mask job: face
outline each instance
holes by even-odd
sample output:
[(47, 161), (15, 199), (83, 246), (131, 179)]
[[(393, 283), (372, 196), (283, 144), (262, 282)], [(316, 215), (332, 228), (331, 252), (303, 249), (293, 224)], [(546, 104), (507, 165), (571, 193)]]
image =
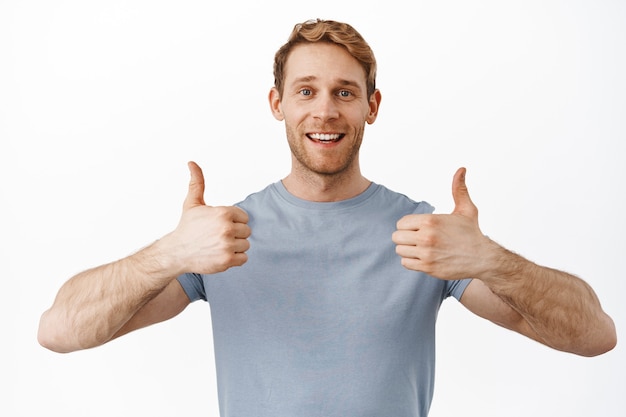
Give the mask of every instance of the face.
[(274, 117), (285, 123), (287, 137), (292, 154), (293, 171), (328, 176), (358, 170), (358, 154), (364, 132), (365, 122), (370, 124), (375, 121), (380, 101), (380, 94), (377, 90), (371, 97), (367, 97), (365, 72), (357, 60), (341, 47), (327, 43), (310, 43), (296, 46), (289, 55), (286, 65), (284, 88), (282, 98), (274, 87), (270, 93), (270, 103)]

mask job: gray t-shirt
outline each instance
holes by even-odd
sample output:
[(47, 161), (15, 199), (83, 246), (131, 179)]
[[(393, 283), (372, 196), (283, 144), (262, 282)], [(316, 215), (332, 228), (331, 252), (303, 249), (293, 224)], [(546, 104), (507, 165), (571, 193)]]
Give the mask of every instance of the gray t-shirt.
[(425, 202), (417, 203), (376, 183), (354, 198), (338, 202), (318, 203), (298, 199), (277, 182), (237, 204), (249, 214), (252, 233), (247, 264), (215, 275), (185, 274), (178, 278), (191, 300), (208, 300), (211, 311), (221, 417), (383, 417), (427, 417), (433, 394), (435, 362), (435, 323), (441, 302), (450, 295), (460, 298), (470, 280), (444, 281), (402, 267), (391, 238), (398, 220), (408, 213), (431, 213), (434, 209)]

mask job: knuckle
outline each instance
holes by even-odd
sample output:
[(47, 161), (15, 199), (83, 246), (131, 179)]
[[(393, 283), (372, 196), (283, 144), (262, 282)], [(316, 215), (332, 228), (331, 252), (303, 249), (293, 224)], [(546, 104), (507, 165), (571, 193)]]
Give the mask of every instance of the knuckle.
[(436, 215), (426, 215), (423, 220), (423, 224), (427, 227), (436, 227), (439, 223), (439, 217)]
[(236, 265), (239, 266), (243, 265), (244, 264), (248, 261), (248, 255), (244, 253), (240, 253), (238, 257), (238, 261)]
[(247, 212), (241, 208), (236, 206), (233, 206), (232, 209), (237, 212), (239, 212), (240, 216), (241, 216), (245, 223), (247, 223), (249, 219), (249, 216)]
[(229, 238), (233, 237), (235, 233), (235, 228), (233, 223), (231, 222), (225, 222), (221, 224), (220, 231), (220, 235), (224, 237)]
[(414, 259), (408, 258), (402, 258), (401, 261), (401, 265), (406, 268), (408, 269), (415, 270), (421, 269), (420, 263)]
[(439, 239), (438, 238), (436, 234), (430, 233), (424, 233), (421, 238), (421, 246), (423, 246), (427, 248), (431, 248), (437, 245)]
[(435, 258), (435, 251), (431, 248), (426, 248), (422, 251), (421, 258), (426, 264), (432, 264)]
[(220, 255), (217, 262), (220, 268), (224, 268), (221, 270), (225, 270), (229, 268), (233, 264), (234, 252), (227, 252)]
[(223, 206), (216, 206), (218, 207), (214, 207), (215, 216), (218, 218), (223, 219), (227, 219), (231, 216), (230, 215), (228, 208)]

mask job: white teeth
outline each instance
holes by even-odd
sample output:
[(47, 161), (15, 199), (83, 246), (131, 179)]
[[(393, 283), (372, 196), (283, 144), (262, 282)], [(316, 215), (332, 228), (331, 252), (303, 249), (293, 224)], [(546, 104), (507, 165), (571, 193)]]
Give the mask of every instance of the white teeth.
[(329, 134), (313, 133), (309, 135), (312, 139), (315, 139), (321, 141), (334, 141), (340, 138), (340, 134)]

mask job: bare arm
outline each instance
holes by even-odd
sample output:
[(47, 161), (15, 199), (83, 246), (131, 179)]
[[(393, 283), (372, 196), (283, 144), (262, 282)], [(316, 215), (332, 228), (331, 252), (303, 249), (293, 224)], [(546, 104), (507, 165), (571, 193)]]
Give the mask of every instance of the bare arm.
[(589, 285), (582, 280), (568, 273), (537, 265), (502, 247), (483, 235), (478, 226), (478, 211), (470, 199), (465, 183), (465, 169), (460, 169), (453, 179), (453, 195), (455, 202), (455, 209), (452, 214), (406, 216), (398, 222), (398, 228), (393, 237), (403, 264), (407, 268), (425, 272), (441, 279), (475, 278), (462, 297), (463, 304), (481, 316), (557, 349), (587, 356), (597, 355), (612, 349), (616, 343), (615, 327), (611, 318), (603, 311), (596, 295)]
[(204, 179), (200, 168), (194, 163), (190, 163), (191, 179), (180, 222), (175, 230), (144, 249), (126, 258), (85, 271), (71, 278), (60, 289), (51, 308), (43, 313), (40, 321), (38, 337), (40, 344), (54, 351), (65, 352), (94, 347), (137, 328), (170, 318), (182, 311), (189, 302), (176, 280), (177, 276), (188, 271), (210, 274), (223, 271), (231, 267), (242, 265), (247, 259), (245, 252), (249, 246), (247, 238), (250, 234), (247, 214), (237, 207), (210, 207), (203, 204)]
[(592, 356), (604, 353), (612, 349), (616, 343), (615, 327), (613, 321), (603, 310), (595, 293), (586, 282), (568, 273), (536, 265), (514, 254), (509, 255), (517, 257), (513, 262), (521, 262), (520, 270), (514, 273), (495, 275), (491, 281), (488, 277), (472, 280), (460, 301), (471, 311), (502, 326), (518, 332), (555, 349), (573, 353), (584, 356)]
[(166, 286), (162, 292), (148, 302), (141, 308), (112, 336), (111, 340), (126, 334), (130, 332), (171, 318), (177, 315), (181, 312), (190, 304), (190, 300), (177, 280), (173, 280)]
[[(159, 242), (127, 258), (85, 271), (73, 277), (62, 286), (51, 308), (42, 315), (40, 323), (38, 337), (40, 344), (49, 349), (64, 353), (93, 347), (106, 343), (147, 304), (160, 295), (175, 277), (175, 273), (163, 264), (164, 256), (159, 256), (160, 249)], [(170, 311), (162, 310), (159, 314), (152, 317), (154, 323), (171, 317)], [(142, 327), (153, 323), (144, 323)]]

